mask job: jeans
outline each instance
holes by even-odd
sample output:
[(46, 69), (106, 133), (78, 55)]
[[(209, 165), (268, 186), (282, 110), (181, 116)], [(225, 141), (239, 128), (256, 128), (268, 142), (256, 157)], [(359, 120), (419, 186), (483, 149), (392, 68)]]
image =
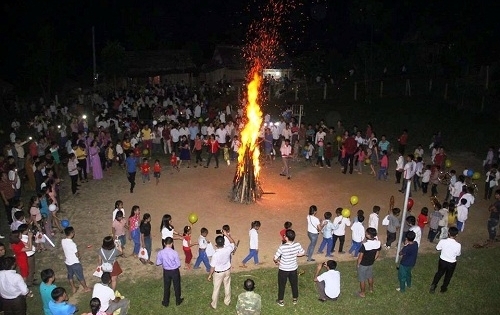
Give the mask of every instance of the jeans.
[(353, 256), (356, 257), (358, 256), (360, 248), (361, 248), (362, 244), (362, 242), (358, 242), (352, 241), (352, 243), (351, 247), (348, 252), (349, 252), (349, 254), (353, 253)]
[(119, 237), (118, 235), (118, 240), (120, 241), (122, 249), (125, 247), (126, 241), (127, 240), (126, 235), (120, 235)]
[(418, 188), (421, 188), (421, 184), (420, 177), (418, 175), (414, 175), (413, 178), (414, 190), (415, 192), (418, 191)]
[(214, 157), (216, 165), (217, 168), (219, 165), (219, 151), (215, 152), (217, 153), (210, 153), (209, 151), (208, 156), (206, 167), (208, 167), (212, 158), (213, 157)]
[(439, 282), (442, 276), (445, 275), (443, 283), (441, 287), (441, 291), (446, 291), (453, 274), (456, 267), (456, 262), (452, 263), (439, 259), (438, 266), (438, 270), (435, 275), (433, 281), (431, 285), (435, 287)]
[(384, 180), (387, 180), (387, 168), (383, 168), (381, 167), (378, 172), (378, 177), (376, 178), (380, 181), (383, 176)]
[(411, 273), (413, 266), (409, 266), (399, 265), (398, 274), (398, 278), (400, 285), (400, 292), (405, 292), (405, 288), (407, 287), (411, 287), (412, 282), (412, 275)]
[(345, 235), (340, 235), (342, 236), (336, 235), (334, 233), (333, 238), (332, 252), (334, 251), (337, 239), (339, 239), (339, 251), (337, 252), (341, 253), (343, 252), (343, 248), (345, 240)]
[(310, 241), (310, 243), (307, 250), (307, 260), (310, 261), (314, 252), (314, 249), (316, 245), (318, 237), (318, 233), (314, 233), (308, 232), (308, 237)]
[(487, 223), (488, 232), (489, 236), (489, 240), (494, 241), (496, 237), (498, 224), (499, 224), (499, 220), (490, 218)]
[(326, 256), (329, 256), (332, 250), (333, 243), (333, 239), (332, 237), (328, 238), (323, 237), (323, 239), (318, 250), (319, 253), (323, 253), (323, 249), (325, 248), (326, 245)]
[(297, 299), (298, 297), (298, 277), (297, 270), (289, 271), (278, 270), (278, 300), (283, 301), (284, 297), (285, 288), (287, 280), (289, 280), (291, 286), (293, 299)]
[(259, 264), (258, 250), (256, 249), (251, 249), (250, 248), (249, 253), (245, 258), (244, 257), (243, 264), (245, 264), (252, 258), (254, 259), (254, 263), (257, 264)]
[(133, 252), (134, 255), (138, 255), (140, 248), (141, 243), (140, 242), (140, 232), (138, 228), (135, 229), (131, 231), (130, 232), (130, 236), (134, 243), (134, 247)]
[(195, 269), (199, 268), (200, 264), (203, 262), (207, 272), (211, 271), (210, 270), (210, 265), (208, 257), (205, 249), (199, 249), (198, 257), (197, 258), (195, 263), (194, 268)]
[(151, 260), (152, 245), (152, 241), (151, 236), (144, 236), (144, 247), (145, 247), (148, 254), (149, 260)]
[(456, 225), (456, 226), (459, 231), (459, 232), (463, 232), (464, 224), (464, 222), (460, 221), (457, 220)]

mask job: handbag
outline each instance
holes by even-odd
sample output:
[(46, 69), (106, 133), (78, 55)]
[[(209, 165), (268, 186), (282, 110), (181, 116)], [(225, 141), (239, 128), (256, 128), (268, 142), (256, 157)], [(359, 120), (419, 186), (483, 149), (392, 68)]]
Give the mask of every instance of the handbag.
[(104, 253), (102, 248), (101, 247), (101, 252), (104, 258), (103, 262), (101, 265), (101, 270), (104, 272), (112, 272), (113, 270), (113, 264), (109, 262), (109, 260), (113, 255), (115, 251), (115, 249), (114, 248), (112, 252), (109, 257), (110, 258), (106, 258), (105, 254)]
[(97, 266), (95, 272), (94, 270), (93, 276), (100, 278), (102, 276), (103, 272), (101, 266)]
[(148, 260), (149, 258), (148, 252), (147, 252), (146, 248), (140, 248), (140, 250), (138, 254), (138, 258), (141, 259)]
[(382, 225), (384, 226), (388, 226), (390, 222), (389, 219), (389, 215), (386, 215), (382, 221)]

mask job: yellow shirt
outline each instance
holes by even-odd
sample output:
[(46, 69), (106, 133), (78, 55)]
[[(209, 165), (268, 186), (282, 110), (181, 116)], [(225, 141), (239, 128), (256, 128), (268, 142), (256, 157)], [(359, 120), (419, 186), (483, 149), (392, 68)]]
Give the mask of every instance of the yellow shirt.
[(86, 153), (82, 148), (78, 146), (79, 147), (75, 150), (75, 154), (78, 160), (81, 160), (86, 159)]
[(150, 128), (148, 129), (142, 129), (142, 139), (145, 140), (151, 140), (151, 134), (152, 130)]

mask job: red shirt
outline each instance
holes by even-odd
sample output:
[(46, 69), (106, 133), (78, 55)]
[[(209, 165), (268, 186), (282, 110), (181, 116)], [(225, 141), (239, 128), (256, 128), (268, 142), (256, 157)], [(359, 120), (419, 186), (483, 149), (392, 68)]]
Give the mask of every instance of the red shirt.
[(405, 133), (403, 133), (398, 140), (401, 145), (406, 145), (407, 143), (408, 135)]
[(170, 162), (172, 166), (176, 166), (177, 164), (177, 156), (171, 156)]
[(161, 165), (159, 163), (155, 163), (153, 169), (155, 173), (157, 173), (161, 172)]
[(417, 223), (420, 228), (423, 229), (428, 222), (428, 217), (422, 214), (419, 214), (418, 218), (418, 222)]
[(135, 156), (138, 157), (142, 156), (141, 155), (141, 151), (139, 147), (135, 147), (133, 151)]
[(149, 164), (143, 163), (141, 166), (141, 170), (142, 174), (149, 174), (150, 172), (150, 166)]
[(25, 244), (21, 241), (19, 241), (19, 242), (15, 244), (11, 244), (11, 248), (15, 256), (17, 265), (18, 265), (20, 271), (21, 277), (26, 278), (27, 277), (29, 273), (28, 258), (26, 252), (22, 251), (25, 246)]
[(352, 137), (349, 137), (344, 141), (343, 146), (345, 148), (346, 154), (353, 154), (356, 152), (357, 148), (357, 144), (356, 140)]
[(282, 239), (282, 241), (286, 241), (285, 238), (285, 234), (287, 230), (288, 229), (283, 228), (285, 229), (283, 229), (279, 232)]
[(213, 154), (217, 153), (219, 149), (219, 144), (217, 140), (212, 140), (214, 141), (209, 141), (208, 144), (210, 146), (209, 148), (209, 152)]

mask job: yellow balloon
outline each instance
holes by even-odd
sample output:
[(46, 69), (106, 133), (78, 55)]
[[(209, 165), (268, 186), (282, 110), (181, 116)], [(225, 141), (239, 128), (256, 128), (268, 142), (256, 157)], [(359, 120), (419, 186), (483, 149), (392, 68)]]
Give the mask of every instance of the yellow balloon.
[(476, 180), (480, 179), (481, 175), (482, 174), (478, 172), (474, 172), (472, 178), (472, 179)]
[(337, 136), (336, 140), (338, 141), (336, 142), (341, 142), (342, 138), (341, 136)]
[(188, 219), (191, 224), (195, 224), (198, 220), (198, 218), (197, 214), (193, 213), (191, 213), (188, 217)]
[(149, 150), (148, 149), (144, 149), (143, 151), (143, 155), (148, 155), (149, 154)]
[(346, 218), (349, 218), (350, 216), (350, 210), (346, 208), (345, 207), (342, 211), (342, 216)]
[(371, 161), (368, 157), (367, 159), (364, 160), (366, 161), (364, 161), (366, 165), (368, 165), (372, 162)]
[(445, 161), (445, 167), (449, 168), (453, 165), (452, 164), (451, 160), (447, 159)]
[(353, 205), (353, 206), (357, 204), (358, 202), (359, 201), (357, 196), (356, 195), (352, 195), (354, 196), (351, 196), (350, 201), (351, 205)]

